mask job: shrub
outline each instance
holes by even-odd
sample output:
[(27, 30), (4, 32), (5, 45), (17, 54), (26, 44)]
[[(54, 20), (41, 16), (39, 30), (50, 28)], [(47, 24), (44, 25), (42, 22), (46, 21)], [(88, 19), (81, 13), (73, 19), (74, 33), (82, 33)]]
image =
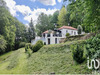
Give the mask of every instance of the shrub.
[(71, 47), (73, 59), (78, 63), (82, 63), (83, 61), (83, 54), (84, 50), (83, 45), (77, 44), (73, 45)]
[(78, 25), (77, 30), (78, 28), (78, 34), (81, 34), (83, 29), (81, 25)]
[(31, 43), (27, 43), (26, 45), (25, 43), (25, 52), (29, 51), (28, 50), (28, 48), (32, 49), (32, 47)]
[(66, 33), (66, 37), (69, 37), (71, 35), (68, 33)]
[(25, 47), (26, 42), (25, 44), (25, 42), (21, 42), (19, 45), (19, 48)]
[(28, 46), (27, 52), (25, 52), (29, 55), (27, 56), (30, 57), (32, 52), (30, 48)]
[(6, 52), (5, 51), (6, 45), (6, 41), (2, 35), (0, 35), (0, 53)]
[(42, 46), (43, 48), (43, 43), (40, 39), (39, 42), (38, 40), (36, 44), (32, 46), (32, 50), (33, 52), (37, 52)]
[(97, 36), (91, 38), (87, 40), (86, 41), (86, 53), (87, 51), (86, 55), (87, 57), (94, 58), (100, 58), (100, 34), (95, 35)]

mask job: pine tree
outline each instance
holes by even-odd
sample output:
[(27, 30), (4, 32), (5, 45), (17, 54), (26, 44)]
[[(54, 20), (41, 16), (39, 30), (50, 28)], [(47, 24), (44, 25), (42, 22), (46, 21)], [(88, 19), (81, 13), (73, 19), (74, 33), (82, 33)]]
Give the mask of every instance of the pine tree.
[(59, 15), (58, 16), (58, 22), (59, 26), (62, 26), (67, 24), (66, 21), (66, 13), (67, 13), (65, 8), (64, 5), (60, 11)]
[(29, 41), (30, 43), (32, 39), (35, 39), (35, 31), (33, 21), (31, 17), (31, 20), (29, 24), (29, 30), (28, 28), (29, 36)]

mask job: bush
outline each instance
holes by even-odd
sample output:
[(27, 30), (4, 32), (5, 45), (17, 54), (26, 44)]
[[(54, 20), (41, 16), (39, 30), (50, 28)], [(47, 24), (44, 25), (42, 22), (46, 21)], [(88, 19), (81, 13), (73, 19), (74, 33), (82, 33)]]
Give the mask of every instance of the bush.
[(25, 42), (21, 42), (19, 45), (19, 48), (25, 47), (26, 42), (25, 44)]
[(73, 59), (78, 63), (82, 63), (83, 61), (83, 56), (84, 50), (83, 45), (77, 44), (73, 45), (71, 47)]
[(32, 49), (32, 47), (31, 43), (27, 43), (26, 45), (25, 43), (25, 52), (27, 52), (29, 48)]
[(33, 52), (37, 52), (42, 46), (43, 48), (43, 43), (40, 39), (39, 42), (38, 40), (36, 44), (32, 46), (32, 50)]
[(30, 48), (28, 46), (27, 52), (25, 52), (29, 55), (27, 56), (30, 57), (32, 52)]
[(78, 30), (78, 34), (81, 34), (83, 29), (81, 25), (78, 25), (77, 30)]
[(69, 37), (71, 35), (68, 33), (66, 33), (66, 37)]
[(5, 51), (6, 45), (6, 41), (2, 35), (0, 35), (0, 53), (6, 52)]
[(94, 58), (100, 58), (100, 34), (95, 35), (97, 36), (91, 38), (87, 40), (86, 41), (86, 53), (87, 51), (86, 55), (87, 57)]

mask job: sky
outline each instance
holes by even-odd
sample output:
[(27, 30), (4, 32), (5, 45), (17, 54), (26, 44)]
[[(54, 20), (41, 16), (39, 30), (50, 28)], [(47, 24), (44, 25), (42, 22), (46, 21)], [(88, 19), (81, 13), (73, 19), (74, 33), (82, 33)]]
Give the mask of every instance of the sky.
[(48, 15), (52, 15), (56, 10), (60, 10), (62, 6), (63, 1), (61, 0), (4, 0), (6, 3), (8, 7), (11, 14), (15, 17), (21, 22), (26, 25), (28, 25), (31, 19), (32, 18), (34, 22), (35, 23), (36, 23), (38, 16), (41, 12), (42, 12)]

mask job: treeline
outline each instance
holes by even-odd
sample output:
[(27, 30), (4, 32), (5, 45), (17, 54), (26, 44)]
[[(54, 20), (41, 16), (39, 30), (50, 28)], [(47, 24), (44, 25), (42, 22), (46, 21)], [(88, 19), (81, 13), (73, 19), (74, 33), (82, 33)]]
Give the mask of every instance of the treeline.
[[(100, 29), (100, 0), (67, 0), (63, 0), (63, 3), (61, 8), (60, 11), (57, 11), (52, 15), (47, 16), (46, 14), (42, 13), (39, 15), (36, 27), (38, 35), (41, 35), (41, 33), (49, 29), (54, 29), (54, 24), (57, 24), (59, 28), (60, 27), (64, 25), (67, 25), (77, 28), (78, 25), (81, 25), (84, 31), (87, 32), (94, 32)], [(69, 1), (69, 5), (67, 2)]]
[(32, 23), (32, 19), (29, 25), (29, 28), (26, 28), (25, 25), (20, 22), (14, 17), (12, 16), (8, 10), (8, 9), (5, 2), (2, 0), (0, 0), (0, 54), (4, 53), (9, 51), (18, 49), (20, 46), (19, 46), (21, 42), (24, 42), (24, 44), (28, 42), (30, 42), (30, 40), (35, 38), (34, 27)]

